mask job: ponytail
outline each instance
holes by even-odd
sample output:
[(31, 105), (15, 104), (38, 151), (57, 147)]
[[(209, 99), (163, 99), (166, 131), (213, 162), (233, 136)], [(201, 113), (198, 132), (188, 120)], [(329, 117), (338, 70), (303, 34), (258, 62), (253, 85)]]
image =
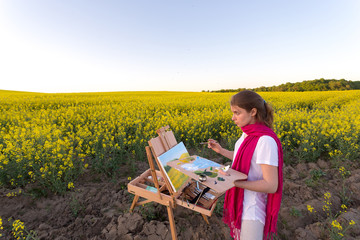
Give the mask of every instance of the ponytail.
[(271, 105), (269, 104), (264, 100), (264, 113), (265, 111), (264, 117), (263, 119), (259, 119), (262, 117), (259, 117), (255, 116), (258, 122), (262, 122), (267, 126), (272, 129), (273, 129), (273, 119), (274, 111)]

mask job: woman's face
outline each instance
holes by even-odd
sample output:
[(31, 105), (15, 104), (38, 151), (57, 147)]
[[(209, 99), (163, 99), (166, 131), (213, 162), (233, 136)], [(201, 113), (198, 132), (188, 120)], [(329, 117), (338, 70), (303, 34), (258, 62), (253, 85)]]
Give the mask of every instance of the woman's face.
[(257, 110), (258, 109), (254, 108), (249, 112), (248, 112), (244, 109), (237, 106), (231, 106), (231, 110), (233, 113), (232, 119), (236, 125), (240, 128), (245, 126), (249, 124), (253, 124), (256, 122), (255, 117)]

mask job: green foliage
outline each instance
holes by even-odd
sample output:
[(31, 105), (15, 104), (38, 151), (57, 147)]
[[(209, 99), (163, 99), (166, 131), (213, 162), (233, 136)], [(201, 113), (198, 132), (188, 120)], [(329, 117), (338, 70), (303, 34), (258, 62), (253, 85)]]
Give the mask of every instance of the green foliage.
[(319, 180), (322, 177), (326, 175), (326, 173), (320, 169), (312, 169), (310, 172), (311, 178), (315, 181)]
[(339, 169), (339, 172), (341, 176), (342, 182), (342, 188), (340, 192), (339, 191), (339, 196), (341, 200), (341, 203), (347, 206), (349, 206), (352, 201), (352, 193), (350, 189), (346, 186), (345, 182), (346, 178), (350, 176), (351, 174), (352, 173), (343, 166), (342, 165)]
[(300, 210), (292, 206), (290, 209), (290, 215), (296, 217), (301, 217), (302, 215)]
[[(167, 217), (168, 216), (158, 209), (157, 209), (154, 203), (149, 203), (147, 204), (139, 207), (139, 211), (143, 218), (144, 218), (148, 221), (155, 220), (162, 221), (166, 220)], [(161, 209), (163, 209), (162, 205), (161, 207), (160, 205)]]
[[(260, 92), (272, 92), (274, 91), (279, 92), (288, 91), (292, 92), (315, 91), (332, 91), (347, 90), (351, 90), (360, 89), (360, 81), (351, 81), (343, 79), (338, 80), (334, 79), (329, 79), (319, 78), (321, 79), (309, 80), (300, 82), (292, 83), (288, 82), (277, 86), (265, 87), (264, 86), (256, 88), (250, 88), (249, 90)], [(237, 89), (224, 89), (213, 91), (211, 92), (236, 92), (246, 90), (245, 88), (239, 88)]]
[(75, 218), (83, 211), (85, 207), (84, 206), (80, 201), (74, 192), (73, 194), (72, 192), (70, 199), (70, 204), (69, 202), (71, 212), (74, 218)]
[(312, 169), (310, 172), (310, 178), (305, 181), (305, 184), (306, 182), (307, 186), (312, 187), (318, 186), (318, 185), (320, 181), (323, 176), (326, 176), (326, 173), (320, 169)]
[(225, 197), (225, 195), (223, 195), (219, 197), (216, 204), (214, 211), (215, 214), (219, 216), (222, 216), (223, 212), (223, 208)]

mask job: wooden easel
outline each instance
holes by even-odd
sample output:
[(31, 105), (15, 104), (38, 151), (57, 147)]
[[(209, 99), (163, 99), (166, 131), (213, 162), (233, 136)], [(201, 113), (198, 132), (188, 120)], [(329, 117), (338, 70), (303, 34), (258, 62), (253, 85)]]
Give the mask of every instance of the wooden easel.
[[(159, 136), (152, 139), (148, 142), (150, 146), (146, 146), (146, 152), (150, 168), (128, 184), (128, 191), (135, 195), (134, 199), (130, 208), (131, 213), (135, 207), (141, 205), (151, 202), (156, 202), (167, 207), (168, 214), (172, 238), (173, 240), (177, 240), (177, 236), (173, 212), (173, 209), (178, 205), (185, 207), (197, 212), (201, 213), (207, 224), (209, 224), (207, 216), (211, 216), (212, 213), (216, 205), (216, 200), (210, 209), (206, 209), (198, 206), (195, 204), (191, 204), (180, 199), (178, 197), (181, 192), (175, 192), (172, 188), (170, 183), (165, 175), (164, 171), (159, 167), (160, 170), (156, 170), (154, 164), (153, 155), (158, 166), (159, 164), (157, 157), (171, 148), (175, 146), (177, 142), (172, 131), (169, 131), (169, 126), (158, 129), (157, 132)], [(148, 190), (150, 186), (146, 183), (155, 185), (152, 190), (156, 189), (156, 192)], [(139, 201), (140, 196), (146, 200)]]

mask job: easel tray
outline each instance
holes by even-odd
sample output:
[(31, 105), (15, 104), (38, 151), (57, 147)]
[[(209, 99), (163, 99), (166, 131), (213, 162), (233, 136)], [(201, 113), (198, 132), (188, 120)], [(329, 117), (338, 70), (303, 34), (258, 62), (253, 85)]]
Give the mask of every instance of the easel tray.
[[(195, 211), (210, 217), (216, 205), (216, 201), (207, 209), (203, 207), (190, 203), (184, 199), (181, 194), (178, 198), (171, 197), (167, 191), (166, 186), (164, 182), (159, 181), (162, 177), (161, 172), (156, 170), (156, 174), (160, 185), (160, 192), (155, 191), (158, 190), (153, 187), (153, 181), (151, 173), (151, 169), (148, 169), (142, 174), (133, 180), (128, 184), (128, 191), (136, 196), (140, 196), (146, 200), (138, 202), (138, 200), (133, 202), (137, 205), (142, 205), (151, 202), (156, 202), (165, 206), (169, 206), (169, 202), (174, 206), (178, 205)], [(134, 209), (135, 205), (130, 208)]]

